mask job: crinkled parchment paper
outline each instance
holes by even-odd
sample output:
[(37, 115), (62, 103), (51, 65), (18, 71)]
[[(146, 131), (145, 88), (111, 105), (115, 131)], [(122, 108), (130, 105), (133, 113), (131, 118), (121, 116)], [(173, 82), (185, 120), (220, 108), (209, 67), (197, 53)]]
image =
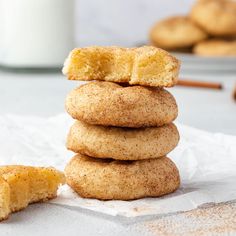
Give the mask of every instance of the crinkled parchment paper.
[[(236, 199), (236, 136), (232, 136), (219, 133), (211, 133), (179, 124), (177, 124), (181, 136), (181, 140), (177, 148), (168, 155), (176, 164), (180, 171), (182, 184), (179, 190), (172, 194), (159, 198), (148, 198), (131, 201), (101, 201), (93, 199), (85, 199), (81, 198), (66, 185), (60, 188), (58, 197), (49, 203), (56, 204), (70, 206), (75, 209), (84, 208), (112, 215), (119, 215), (129, 217), (145, 215), (162, 214), (190, 210), (207, 203), (217, 203)], [(65, 113), (51, 118), (27, 117), (23, 117), (11, 115), (0, 116), (0, 165), (11, 164), (19, 164), (39, 166), (53, 166), (59, 169), (63, 170), (66, 164), (73, 155), (73, 153), (66, 150), (65, 145), (66, 136), (70, 126), (74, 122)]]

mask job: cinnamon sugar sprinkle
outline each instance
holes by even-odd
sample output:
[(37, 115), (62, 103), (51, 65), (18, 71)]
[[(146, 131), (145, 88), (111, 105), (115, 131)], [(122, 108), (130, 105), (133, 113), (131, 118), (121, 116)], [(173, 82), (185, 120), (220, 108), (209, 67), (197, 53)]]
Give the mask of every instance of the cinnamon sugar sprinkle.
[(148, 221), (143, 224), (145, 230), (151, 235), (178, 236), (194, 236), (217, 235), (236, 235), (236, 202), (232, 202), (230, 203), (225, 203), (217, 204), (212, 207), (203, 208), (199, 208), (188, 212), (182, 213)]

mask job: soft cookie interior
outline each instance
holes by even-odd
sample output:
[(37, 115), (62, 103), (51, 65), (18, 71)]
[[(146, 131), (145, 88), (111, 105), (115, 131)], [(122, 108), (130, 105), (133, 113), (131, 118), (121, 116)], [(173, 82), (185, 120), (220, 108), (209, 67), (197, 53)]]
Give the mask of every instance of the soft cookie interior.
[(51, 198), (55, 197), (57, 192), (58, 187), (60, 184), (64, 184), (65, 180), (64, 174), (58, 171), (53, 168), (47, 168), (23, 166), (4, 166), (0, 168), (0, 220), (6, 219), (10, 212), (14, 212), (23, 209), (28, 206), (28, 204), (40, 201), (44, 201)]
[(10, 187), (8, 183), (1, 177), (0, 178), (0, 221), (5, 219), (8, 218), (8, 217), (10, 213)]
[(179, 61), (176, 59), (167, 52), (161, 49), (149, 46), (143, 46), (145, 47), (127, 49), (129, 48), (107, 47), (96, 47), (80, 48), (74, 49), (66, 60), (64, 65), (63, 72), (70, 80), (102, 80), (114, 82), (124, 82), (132, 84), (137, 84), (149, 86), (169, 87), (174, 85), (177, 81), (179, 69)]

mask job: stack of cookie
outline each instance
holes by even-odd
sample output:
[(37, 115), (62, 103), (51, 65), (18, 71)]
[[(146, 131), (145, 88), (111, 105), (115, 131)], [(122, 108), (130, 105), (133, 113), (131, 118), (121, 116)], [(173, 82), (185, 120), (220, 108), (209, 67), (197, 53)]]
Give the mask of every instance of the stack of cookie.
[(179, 70), (179, 61), (164, 50), (154, 47), (145, 46), (138, 48), (98, 47), (79, 48), (72, 51), (65, 63), (63, 72), (70, 80), (98, 80), (83, 85), (73, 90), (66, 99), (66, 108), (69, 114), (76, 120), (69, 133), (67, 140), (67, 148), (78, 154), (67, 164), (65, 171), (67, 182), (80, 196), (89, 198), (130, 200), (145, 197), (157, 197), (174, 191), (178, 188), (180, 183), (179, 172), (175, 165), (166, 155), (177, 146), (179, 139), (179, 134), (176, 126), (172, 123), (178, 113), (176, 101), (172, 95), (162, 87), (171, 87), (176, 84)]

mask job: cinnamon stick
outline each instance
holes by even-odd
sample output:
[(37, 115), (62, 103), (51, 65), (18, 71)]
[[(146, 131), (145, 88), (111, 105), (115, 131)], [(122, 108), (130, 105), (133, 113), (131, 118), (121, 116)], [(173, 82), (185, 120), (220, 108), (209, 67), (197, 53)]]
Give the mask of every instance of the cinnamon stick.
[(191, 80), (179, 79), (177, 85), (182, 86), (190, 87), (205, 88), (212, 89), (216, 89), (220, 90), (224, 88), (223, 87), (221, 83), (200, 81)]
[(236, 102), (236, 84), (233, 91), (233, 98)]

